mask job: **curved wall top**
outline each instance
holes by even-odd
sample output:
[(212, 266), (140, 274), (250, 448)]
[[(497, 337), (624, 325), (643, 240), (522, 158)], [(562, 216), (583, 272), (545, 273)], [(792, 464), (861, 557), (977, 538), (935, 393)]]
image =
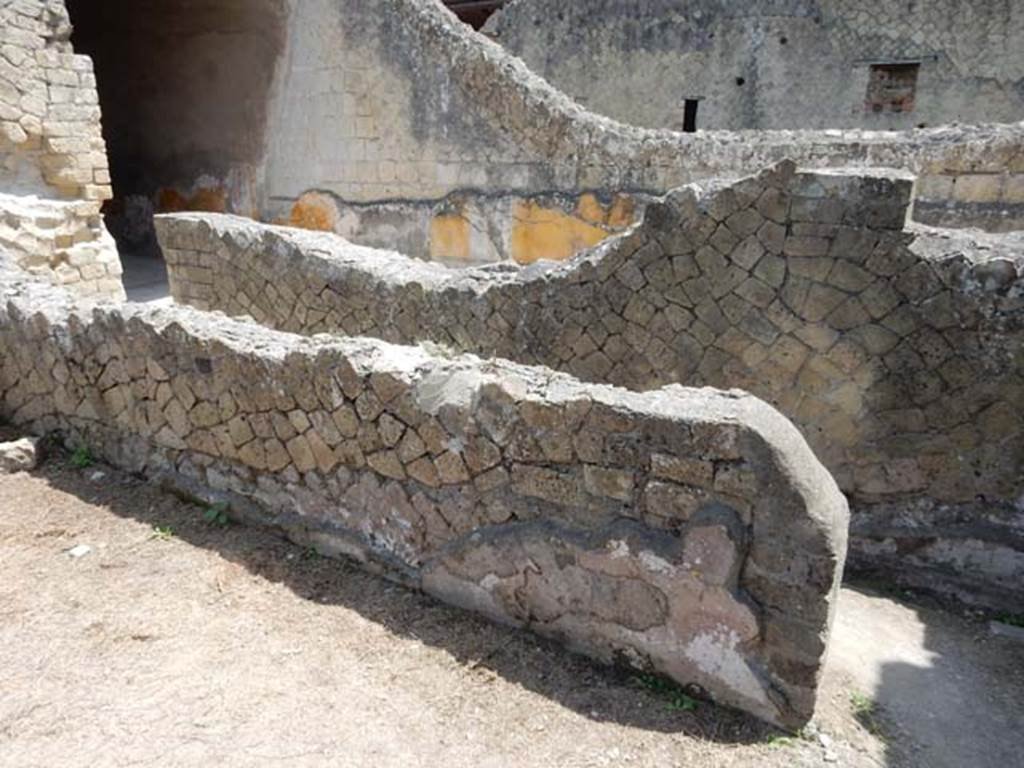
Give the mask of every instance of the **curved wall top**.
[(437, 199), (455, 190), (529, 193), (582, 190), (663, 192), (681, 183), (713, 175), (737, 174), (790, 156), (804, 166), (881, 165), (910, 168), (922, 173), (1024, 172), (1023, 125), (943, 128), (909, 132), (840, 131), (689, 134), (640, 129), (595, 115), (561, 93), (496, 44), (466, 27), (434, 0), (387, 0), (369, 5), (351, 0), (308, 0), (292, 3), (286, 52), (279, 70), (269, 120), (265, 185), (267, 215), (282, 212), (305, 191), (318, 190), (350, 202)]

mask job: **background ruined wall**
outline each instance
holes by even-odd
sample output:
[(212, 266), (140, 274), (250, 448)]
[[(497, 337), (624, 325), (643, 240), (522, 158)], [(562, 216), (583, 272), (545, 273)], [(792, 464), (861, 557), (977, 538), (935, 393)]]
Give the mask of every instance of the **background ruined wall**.
[(27, 268), (84, 295), (117, 299), (125, 296), (120, 282), (121, 268), (114, 245), (100, 217), (100, 206), (111, 194), (105, 146), (100, 129), (100, 110), (91, 61), (71, 51), (69, 19), (62, 0), (3, 0), (0, 4), (0, 243)]
[(302, 542), (351, 557), (449, 602), (564, 641), (605, 661), (625, 660), (701, 687), (717, 700), (795, 729), (811, 718), (845, 554), (847, 517), (846, 501), (794, 427), (777, 412), (748, 394), (674, 388), (642, 395), (583, 383), (550, 371), (469, 357), (451, 358), (367, 339), (305, 339), (179, 307), (151, 310), (135, 304), (82, 311), (53, 288), (34, 284), (5, 269), (0, 253), (0, 416), (43, 434), (56, 432), (116, 464), (213, 501), (229, 502), (234, 515), (278, 526)]
[[(401, 232), (403, 248), (418, 238), (417, 256), (430, 252), (430, 221), (452, 193), (485, 207), (492, 196), (521, 197), (529, 204), (535, 197), (554, 194), (579, 197), (589, 191), (608, 203), (614, 195), (656, 195), (692, 179), (742, 173), (786, 157), (814, 166), (875, 165), (912, 168), (922, 174), (922, 211), (928, 222), (942, 222), (955, 208), (961, 220), (1004, 229), (1024, 225), (1024, 159), (1019, 128), (883, 133), (764, 132), (688, 135), (630, 127), (587, 113), (497, 46), (456, 21), (433, 0), (388, 0), (369, 6), (348, 0), (310, 0), (293, 6), (289, 24), (288, 58), (280, 73), (268, 126), (265, 218), (305, 225), (311, 220), (379, 246), (391, 230), (374, 225), (365, 207), (382, 203), (414, 220)], [(524, 262), (548, 255), (560, 256), (559, 248), (541, 240), (523, 255), (514, 244), (521, 217), (514, 215), (466, 216), (463, 233), (487, 233), (489, 250)], [(572, 204), (552, 207), (562, 228), (574, 228), (579, 218)], [(295, 204), (311, 193), (317, 196), (313, 205)]]
[(368, 244), (397, 246), (414, 256), (463, 264), (508, 259), (527, 264), (540, 258), (563, 259), (620, 230), (640, 212), (648, 198), (693, 179), (736, 174), (789, 156), (807, 165), (880, 165), (912, 168), (922, 173), (920, 216), (931, 223), (950, 221), (1001, 230), (1024, 225), (1024, 160), (1019, 127), (894, 133), (769, 132), (756, 135), (728, 132), (693, 136), (623, 125), (585, 111), (501, 48), (454, 19), (436, 0), (386, 0), (371, 4), (347, 0), (222, 0), (97, 3), (69, 0), (77, 46), (96, 58), (117, 198), (107, 208), (111, 225), (125, 250), (156, 251), (149, 222), (152, 211), (196, 210), (223, 211), (336, 232)]
[[(850, 128), (902, 129), (947, 123), (1012, 122), (1024, 119), (1024, 5), (1014, 0), (679, 0), (584, 0), (567, 4), (558, 0), (514, 0), (488, 22), (487, 32), (541, 76), (597, 113), (644, 127), (681, 129), (684, 99), (700, 99), (697, 124), (700, 129)], [(871, 63), (920, 62), (913, 111), (874, 111), (866, 106)]]
[(299, 231), (256, 227), (238, 219), (160, 218), (173, 295), (180, 301), (243, 316), (282, 330), (374, 335), (400, 342), (428, 339), (460, 350), (551, 366), (588, 380), (646, 389), (672, 383), (744, 388), (776, 406), (796, 423), (853, 503), (854, 562), (893, 581), (941, 589), (997, 606), (1020, 601), (1019, 581), (1024, 577), (1024, 517), (1018, 507), (1024, 466), (1024, 244), (1020, 238), (904, 228), (912, 181), (901, 174), (797, 173), (783, 166), (758, 178), (673, 193), (667, 201), (649, 206), (642, 226), (564, 265), (538, 265), (523, 272), (499, 267), (457, 271)]

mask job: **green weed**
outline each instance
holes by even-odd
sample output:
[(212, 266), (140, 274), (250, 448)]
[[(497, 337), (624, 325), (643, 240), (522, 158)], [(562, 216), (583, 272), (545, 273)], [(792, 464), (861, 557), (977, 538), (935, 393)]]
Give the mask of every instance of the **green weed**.
[(883, 729), (880, 720), (880, 709), (876, 701), (859, 692), (852, 692), (850, 696), (850, 702), (853, 715), (861, 725), (873, 735), (880, 738), (884, 738)]
[(781, 734), (773, 734), (767, 739), (767, 744), (770, 748), (777, 749), (792, 747), (798, 743), (798, 739), (792, 736)]
[(172, 527), (168, 526), (154, 526), (153, 531), (150, 538), (162, 541), (168, 541), (174, 537), (174, 531)]
[(688, 695), (681, 686), (661, 676), (650, 673), (642, 673), (634, 676), (634, 680), (638, 685), (655, 694), (664, 700), (667, 709), (675, 711), (695, 711), (700, 703), (694, 698)]
[(217, 502), (205, 508), (203, 515), (204, 521), (210, 525), (220, 527), (224, 527), (230, 524), (230, 519), (228, 515), (228, 504), (225, 502)]
[(94, 459), (87, 445), (79, 445), (72, 453), (70, 460), (71, 465), (78, 469), (85, 469), (91, 467), (94, 463)]

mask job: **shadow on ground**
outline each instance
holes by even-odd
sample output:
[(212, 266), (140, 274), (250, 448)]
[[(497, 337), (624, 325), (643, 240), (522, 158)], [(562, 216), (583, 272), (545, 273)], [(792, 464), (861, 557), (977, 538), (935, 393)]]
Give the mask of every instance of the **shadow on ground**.
[[(57, 489), (155, 528), (172, 529), (174, 536), (194, 546), (210, 550), (266, 580), (286, 586), (299, 597), (319, 604), (343, 606), (399, 635), (442, 649), (468, 669), (489, 671), (554, 701), (589, 719), (731, 745), (763, 744), (780, 735), (778, 730), (741, 713), (702, 702), (692, 712), (674, 690), (664, 690), (658, 681), (643, 681), (629, 671), (602, 666), (524, 631), (499, 626), (361, 570), (354, 563), (326, 558), (288, 542), (275, 531), (233, 525), (219, 526), (204, 522), (202, 508), (103, 466), (80, 471), (68, 468), (65, 458), (54, 458), (36, 471), (36, 475)], [(90, 482), (89, 474), (98, 471), (104, 472), (109, 481)], [(137, 489), (139, 493), (125, 492), (125, 482)]]
[(1024, 763), (1024, 644), (992, 635), (985, 621), (965, 621), (931, 605), (898, 605), (903, 615), (881, 630), (900, 629), (900, 623), (915, 623), (920, 635), (917, 647), (876, 633), (874, 642), (887, 642), (883, 652), (889, 659), (875, 666), (877, 676), (870, 705), (855, 707), (857, 717), (868, 731), (887, 735), (886, 756), (889, 765), (911, 764), (937, 768), (1003, 768)]

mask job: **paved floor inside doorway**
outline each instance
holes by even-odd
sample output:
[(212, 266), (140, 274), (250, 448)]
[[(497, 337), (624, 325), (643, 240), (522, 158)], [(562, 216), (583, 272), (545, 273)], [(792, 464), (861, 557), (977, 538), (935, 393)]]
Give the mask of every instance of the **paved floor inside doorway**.
[(162, 258), (155, 256), (142, 256), (122, 255), (122, 265), (124, 270), (123, 281), (129, 301), (146, 303), (165, 300), (169, 302), (170, 298), (166, 266)]

